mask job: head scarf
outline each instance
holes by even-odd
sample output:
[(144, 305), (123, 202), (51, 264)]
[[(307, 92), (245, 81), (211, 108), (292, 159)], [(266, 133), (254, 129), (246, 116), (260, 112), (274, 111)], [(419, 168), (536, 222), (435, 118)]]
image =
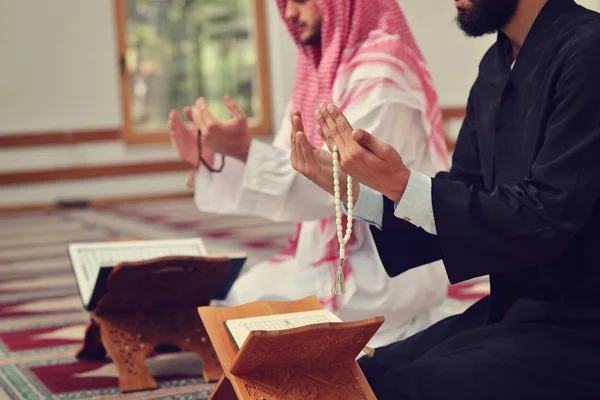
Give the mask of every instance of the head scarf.
[[(322, 146), (321, 138), (316, 134), (313, 113), (319, 103), (335, 103), (343, 112), (352, 105), (364, 103), (366, 107), (373, 107), (373, 102), (402, 102), (420, 110), (433, 159), (438, 169), (448, 169), (445, 137), (437, 95), (424, 59), (416, 43), (403, 14), (395, 0), (315, 0), (322, 17), (321, 46), (309, 46), (301, 44), (298, 28), (285, 19), (286, 0), (276, 0), (280, 13), (298, 48), (296, 79), (292, 95), (292, 107), (301, 112), (306, 133), (314, 145)], [(359, 67), (372, 72), (369, 86), (347, 92), (343, 90), (351, 76)], [(369, 92), (379, 90), (378, 96), (369, 96)]]

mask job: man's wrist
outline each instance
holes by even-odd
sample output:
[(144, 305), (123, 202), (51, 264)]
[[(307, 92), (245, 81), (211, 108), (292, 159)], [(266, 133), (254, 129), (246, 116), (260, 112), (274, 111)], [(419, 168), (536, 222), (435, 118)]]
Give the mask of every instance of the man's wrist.
[[(326, 170), (322, 170), (317, 174), (312, 174), (306, 177), (333, 196), (334, 196), (335, 192), (333, 184), (332, 172)], [(341, 193), (342, 202), (344, 198), (345, 190)]]
[(251, 143), (253, 139), (250, 138), (242, 144), (241, 144), (239, 149), (233, 154), (231, 156), (236, 159), (243, 162), (244, 163), (246, 163), (250, 151)]
[(399, 202), (402, 198), (407, 187), (410, 176), (410, 170), (406, 169), (405, 171), (399, 174), (396, 174), (391, 188), (384, 193), (383, 193), (386, 197), (395, 202)]

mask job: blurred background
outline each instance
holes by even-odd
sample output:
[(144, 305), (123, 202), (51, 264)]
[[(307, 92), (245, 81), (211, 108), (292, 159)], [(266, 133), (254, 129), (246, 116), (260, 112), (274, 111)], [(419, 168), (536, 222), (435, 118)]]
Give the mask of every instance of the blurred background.
[[(166, 135), (166, 119), (171, 108), (180, 110), (201, 95), (207, 98), (216, 115), (224, 118), (229, 116), (221, 101), (223, 93), (230, 93), (251, 117), (254, 134), (268, 141), (280, 121), (293, 84), (296, 50), (278, 14), (273, 0), (0, 0), (0, 209), (6, 211), (37, 207), (49, 207), (63, 200), (117, 201), (121, 199), (181, 195), (185, 193), (185, 166), (177, 160)], [(449, 140), (453, 141), (481, 55), (495, 39), (491, 36), (477, 39), (466, 38), (455, 26), (453, 0), (399, 0), (432, 72), (446, 117)], [(583, 6), (600, 9), (600, 0), (578, 0)]]

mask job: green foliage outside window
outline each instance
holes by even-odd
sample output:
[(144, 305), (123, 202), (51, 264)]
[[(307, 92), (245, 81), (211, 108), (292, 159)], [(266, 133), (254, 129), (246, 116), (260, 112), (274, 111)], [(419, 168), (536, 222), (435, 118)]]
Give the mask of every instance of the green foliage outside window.
[(153, 131), (166, 129), (167, 115), (172, 108), (180, 111), (185, 106), (192, 105), (199, 96), (205, 97), (213, 114), (219, 118), (229, 118), (229, 113), (222, 101), (223, 94), (230, 94), (249, 116), (260, 116), (260, 103), (256, 96), (256, 47), (253, 35), (253, 17), (249, 0), (126, 0), (127, 23), (126, 28), (126, 55), (129, 80), (131, 118), (135, 131)]

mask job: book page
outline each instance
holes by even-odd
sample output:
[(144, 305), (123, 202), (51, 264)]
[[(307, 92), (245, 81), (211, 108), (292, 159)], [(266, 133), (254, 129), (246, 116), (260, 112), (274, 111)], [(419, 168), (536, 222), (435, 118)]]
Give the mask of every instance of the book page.
[(207, 256), (206, 248), (200, 238), (188, 239), (150, 240), (120, 242), (108, 242), (74, 243), (69, 245), (69, 254), (83, 303), (87, 305), (91, 298), (101, 266), (108, 266), (113, 267), (122, 262), (135, 262), (170, 256)]
[(280, 314), (258, 317), (229, 320), (224, 322), (238, 348), (241, 348), (251, 331), (260, 330), (268, 331), (277, 330), (281, 330), (323, 323), (334, 322), (342, 322), (336, 315), (326, 310), (315, 310), (303, 312)]

